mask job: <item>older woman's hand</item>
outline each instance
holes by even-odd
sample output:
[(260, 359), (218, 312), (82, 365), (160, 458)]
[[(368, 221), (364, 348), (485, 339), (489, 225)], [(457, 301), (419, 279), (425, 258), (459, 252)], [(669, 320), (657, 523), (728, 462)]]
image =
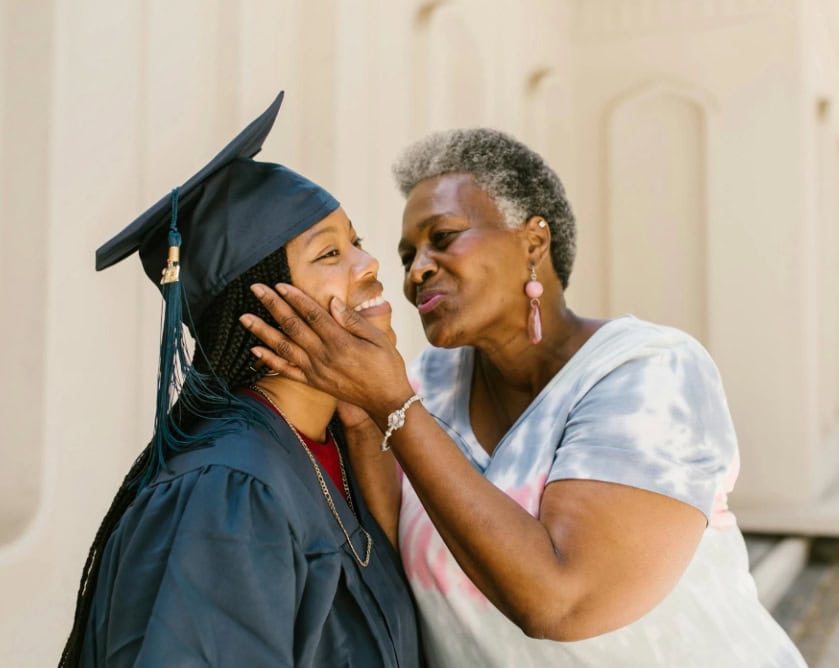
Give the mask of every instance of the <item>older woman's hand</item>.
[[(621, 484), (581, 479), (561, 479), (546, 485), (536, 517), (478, 472), (429, 412), (414, 408), (408, 421), (390, 438), (391, 452), (380, 453), (364, 444), (377, 442), (374, 428), (367, 430), (357, 451), (396, 457), (434, 525), (461, 568), (482, 593), (529, 636), (571, 642), (614, 630), (640, 618), (664, 599), (683, 575), (703, 535), (706, 520), (699, 510), (673, 498)], [(366, 409), (381, 428), (385, 417), (413, 394), (401, 357), (384, 333), (333, 299), (331, 314), (293, 287), (281, 285), (282, 297), (264, 286), (256, 286), (255, 293), (280, 325), (283, 333), (251, 315), (243, 316), (243, 324), (269, 346), (253, 349), (271, 368)], [(367, 503), (385, 520), (379, 520), (393, 542), (396, 535), (397, 476), (376, 474), (365, 488), (384, 491)], [(381, 488), (379, 480), (391, 481)]]
[(389, 413), (403, 404), (413, 393), (406, 373), (404, 361), (388, 336), (349, 308), (338, 298), (332, 298), (329, 312), (293, 285), (279, 284), (276, 291), (262, 284), (255, 284), (251, 289), (282, 329), (272, 327), (256, 315), (246, 314), (239, 319), (242, 324), (267, 345), (253, 348), (252, 353), (273, 370), (288, 378), (306, 383), (339, 399), (363, 408), (380, 426), (384, 424)]

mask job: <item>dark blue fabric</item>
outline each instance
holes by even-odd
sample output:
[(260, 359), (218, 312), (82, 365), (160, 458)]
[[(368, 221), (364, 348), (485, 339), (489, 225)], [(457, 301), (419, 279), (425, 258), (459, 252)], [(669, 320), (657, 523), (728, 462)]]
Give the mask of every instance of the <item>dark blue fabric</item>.
[(160, 290), (161, 271), (166, 267), (170, 244), (169, 234), (173, 217), (177, 212), (177, 230), (182, 237), (180, 256), (180, 279), (184, 304), (190, 315), (185, 322), (191, 331), (213, 299), (234, 279), (338, 208), (340, 203), (323, 188), (283, 165), (253, 161), (274, 124), (283, 99), (282, 91), (267, 109), (232, 140), (205, 166), (178, 188), (177, 207), (173, 208), (171, 195), (167, 194), (96, 251), (96, 270), (102, 270), (138, 251), (147, 276)]
[[(352, 486), (353, 499), (363, 525), (374, 539), (369, 567), (359, 567), (326, 503), (307, 456), (285, 423), (254, 401), (273, 420), (276, 436), (260, 426), (243, 427), (240, 433), (224, 435), (212, 446), (173, 457), (170, 472), (161, 472), (128, 509), (106, 545), (82, 652), (81, 666), (249, 666), (359, 666), (421, 666), (415, 613), (399, 559), (364, 505), (359, 491)], [(326, 478), (332, 497), (359, 555), (364, 555), (365, 541), (358, 522), (333, 484)]]

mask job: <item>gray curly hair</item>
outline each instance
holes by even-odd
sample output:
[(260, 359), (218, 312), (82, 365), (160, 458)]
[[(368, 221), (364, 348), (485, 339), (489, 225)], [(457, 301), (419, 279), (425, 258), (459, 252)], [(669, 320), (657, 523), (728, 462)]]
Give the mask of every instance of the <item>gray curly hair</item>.
[(394, 164), (392, 170), (399, 188), (405, 197), (422, 180), (450, 173), (467, 173), (473, 176), (478, 184), (494, 201), (509, 227), (519, 226), (532, 216), (541, 216), (547, 221), (551, 234), (550, 251), (553, 265), (563, 288), (567, 288), (576, 250), (576, 231), (575, 220), (559, 177), (538, 154), (508, 134), (489, 128), (455, 129), (432, 134), (407, 147)]

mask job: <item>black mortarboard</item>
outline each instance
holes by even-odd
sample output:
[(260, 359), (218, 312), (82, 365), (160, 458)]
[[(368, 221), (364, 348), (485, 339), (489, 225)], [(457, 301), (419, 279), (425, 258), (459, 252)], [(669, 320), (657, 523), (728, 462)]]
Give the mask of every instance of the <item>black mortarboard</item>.
[(183, 431), (169, 413), (173, 399), (183, 387), (193, 405), (197, 399), (206, 406), (230, 407), (239, 403), (234, 394), (191, 368), (183, 338), (183, 320), (193, 333), (208, 305), (230, 282), (337, 209), (340, 204), (323, 188), (282, 165), (253, 161), (274, 123), (283, 99), (282, 91), (270, 106), (194, 176), (151, 207), (96, 252), (96, 270), (102, 270), (138, 251), (147, 276), (162, 290), (164, 302), (154, 433), (141, 483), (147, 482), (165, 462), (168, 454), (204, 441)]
[(102, 270), (120, 261), (138, 250), (146, 273), (153, 282), (159, 283), (169, 250), (168, 234), (172, 217), (177, 217), (177, 230), (182, 236), (179, 273), (184, 298), (193, 322), (197, 322), (208, 305), (232, 280), (336, 209), (340, 204), (321, 187), (282, 165), (258, 162), (250, 159), (259, 152), (273, 124), (283, 99), (282, 91), (267, 110), (252, 122), (203, 168), (173, 193), (162, 198), (96, 252), (96, 270)]

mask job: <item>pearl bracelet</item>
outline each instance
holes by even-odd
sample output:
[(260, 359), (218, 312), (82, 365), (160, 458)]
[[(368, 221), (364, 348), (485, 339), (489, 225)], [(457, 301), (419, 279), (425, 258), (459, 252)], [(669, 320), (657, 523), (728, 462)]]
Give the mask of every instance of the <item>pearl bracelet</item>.
[(381, 446), (381, 451), (385, 452), (389, 450), (388, 440), (394, 432), (404, 426), (406, 417), (406, 412), (413, 403), (423, 399), (419, 394), (414, 394), (399, 408), (390, 413), (387, 420), (387, 428)]

